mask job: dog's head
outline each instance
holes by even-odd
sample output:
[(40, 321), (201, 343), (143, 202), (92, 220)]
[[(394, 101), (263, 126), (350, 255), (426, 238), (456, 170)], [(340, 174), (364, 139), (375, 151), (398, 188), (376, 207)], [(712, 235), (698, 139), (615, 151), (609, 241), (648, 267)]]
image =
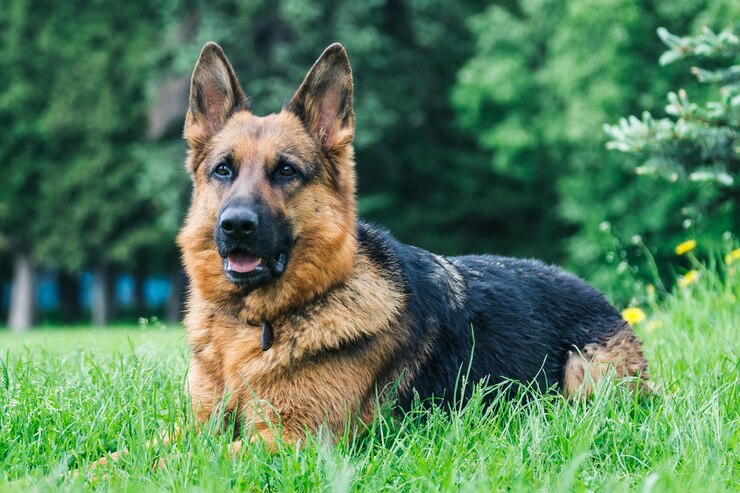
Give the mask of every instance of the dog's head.
[(350, 65), (344, 48), (336, 43), (324, 51), (293, 96), (280, 112), (262, 117), (254, 115), (234, 72), (220, 47), (209, 42), (203, 49), (192, 76), (189, 107), (184, 133), (190, 149), (186, 166), (194, 184), (193, 200), (184, 226), (178, 239), (188, 273), (198, 294), (214, 302), (238, 301), (247, 308), (279, 312), (282, 307), (300, 304), (349, 276), (355, 249), (355, 181), (352, 141), (354, 135), (353, 88)]

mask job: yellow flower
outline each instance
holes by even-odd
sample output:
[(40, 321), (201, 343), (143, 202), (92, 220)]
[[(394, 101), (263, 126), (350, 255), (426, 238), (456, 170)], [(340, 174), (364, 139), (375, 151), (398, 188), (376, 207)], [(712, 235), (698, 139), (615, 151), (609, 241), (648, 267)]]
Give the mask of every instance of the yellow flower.
[(628, 322), (630, 325), (634, 325), (642, 321), (647, 317), (644, 311), (637, 307), (631, 307), (622, 311), (621, 314), (624, 320)]
[(724, 258), (725, 264), (729, 265), (740, 258), (740, 248), (733, 249), (730, 253), (726, 254)]
[(682, 276), (678, 278), (677, 282), (680, 287), (684, 288), (694, 283), (699, 279), (700, 275), (697, 270), (691, 270)]
[(688, 240), (681, 243), (675, 247), (675, 253), (678, 255), (682, 255), (696, 248), (697, 244), (696, 240)]

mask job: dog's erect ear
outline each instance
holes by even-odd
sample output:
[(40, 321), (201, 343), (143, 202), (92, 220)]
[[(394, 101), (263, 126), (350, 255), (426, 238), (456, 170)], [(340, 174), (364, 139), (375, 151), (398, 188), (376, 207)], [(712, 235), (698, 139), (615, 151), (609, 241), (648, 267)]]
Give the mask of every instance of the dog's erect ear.
[(221, 47), (215, 43), (209, 42), (204, 46), (194, 69), (191, 81), (189, 107), (186, 118), (184, 136), (191, 148), (195, 148), (203, 144), (222, 127), (229, 115), (235, 107), (242, 105), (246, 106), (246, 100), (233, 69), (229, 63)]
[(333, 153), (339, 152), (351, 143), (354, 135), (354, 117), (352, 105), (353, 89), (352, 73), (346, 52), (342, 45), (335, 43), (328, 47), (315, 63), (286, 108), (297, 115), (314, 138), (318, 140), (324, 148)]

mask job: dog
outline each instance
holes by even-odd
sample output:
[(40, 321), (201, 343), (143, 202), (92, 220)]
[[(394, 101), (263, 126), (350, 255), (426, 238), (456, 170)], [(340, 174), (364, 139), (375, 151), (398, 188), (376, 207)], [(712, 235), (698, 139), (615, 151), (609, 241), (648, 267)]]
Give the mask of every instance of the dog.
[(604, 376), (648, 378), (641, 342), (604, 295), (577, 277), (543, 262), (490, 255), (446, 257), (398, 242), (387, 232), (357, 219), (354, 149), (353, 77), (346, 51), (340, 44), (332, 44), (322, 53), (282, 111), (262, 117), (255, 115), (223, 50), (216, 43), (205, 44), (193, 72), (184, 136), (189, 148), (185, 166), (193, 181), (192, 201), (177, 241), (190, 282), (185, 323), (191, 355), (187, 384), (198, 423), (219, 416), (236, 416), (235, 435), (243, 424), (271, 445), (277, 440), (296, 441), (323, 428), (340, 437), (350, 422), (366, 424), (372, 420), (378, 404), (393, 398), (397, 409), (409, 409), (416, 399), (452, 404), (462, 372), (470, 381), (491, 384), (512, 380), (546, 391), (559, 391), (568, 396), (588, 395)]

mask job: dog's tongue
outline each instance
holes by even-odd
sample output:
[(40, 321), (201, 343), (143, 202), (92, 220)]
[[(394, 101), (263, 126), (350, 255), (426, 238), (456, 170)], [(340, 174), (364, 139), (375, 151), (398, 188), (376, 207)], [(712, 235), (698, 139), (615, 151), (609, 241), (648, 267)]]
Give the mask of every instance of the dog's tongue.
[(260, 258), (251, 256), (241, 253), (232, 253), (228, 258), (229, 266), (230, 270), (241, 273), (251, 272), (256, 269), (260, 262)]

